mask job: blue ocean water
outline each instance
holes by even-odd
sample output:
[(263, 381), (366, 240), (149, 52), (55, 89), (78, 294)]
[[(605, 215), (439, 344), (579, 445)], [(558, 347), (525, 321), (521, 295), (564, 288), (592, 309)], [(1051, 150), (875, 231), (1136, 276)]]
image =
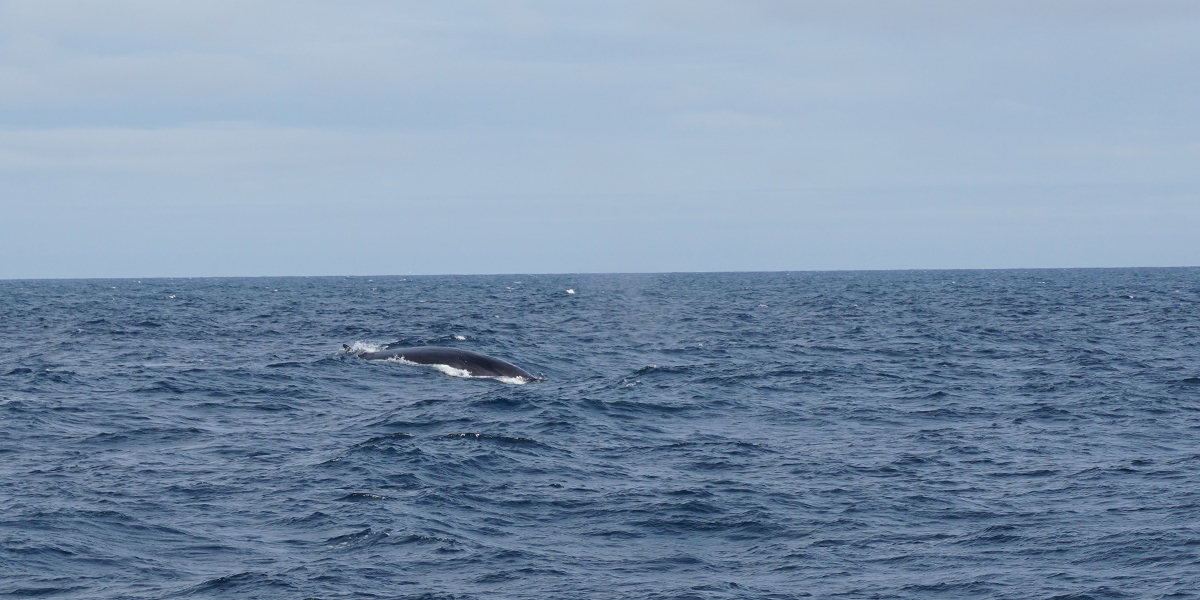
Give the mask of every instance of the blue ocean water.
[[(988, 271), (0, 281), (0, 596), (52, 598), (1197, 598), (1200, 580), (1200, 269)], [(361, 360), (341, 352), (341, 344), (452, 345), (498, 356), (547, 379), (523, 385), (451, 377), (427, 367)]]

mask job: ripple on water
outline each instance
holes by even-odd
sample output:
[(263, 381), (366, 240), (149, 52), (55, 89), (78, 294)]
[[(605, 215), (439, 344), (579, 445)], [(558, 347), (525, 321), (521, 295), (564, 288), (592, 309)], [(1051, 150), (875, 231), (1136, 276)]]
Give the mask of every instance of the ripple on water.
[[(1200, 426), (1200, 347), (1193, 338), (1200, 313), (1200, 269), (320, 278), (0, 282), (0, 595), (75, 598), (652, 598), (951, 597), (1006, 598), (1196, 597), (1200, 543), (1193, 520), (1200, 502), (1200, 457), (1191, 441)], [(508, 386), (347, 359), (341, 344), (455, 345), (505, 358), (548, 378), (528, 385)]]

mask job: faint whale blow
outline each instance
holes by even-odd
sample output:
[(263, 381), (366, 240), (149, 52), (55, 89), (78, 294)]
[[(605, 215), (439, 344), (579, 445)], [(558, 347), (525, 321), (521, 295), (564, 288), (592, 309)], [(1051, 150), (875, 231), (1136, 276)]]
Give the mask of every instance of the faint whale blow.
[[(471, 351), (448, 347), (424, 346), (361, 352), (354, 355), (360, 358), (370, 360), (394, 360), (414, 364), (438, 367), (448, 374), (457, 376), (494, 378), (506, 381), (522, 383), (541, 379), (516, 366), (500, 359)], [(343, 344), (344, 351), (355, 354), (350, 346)]]

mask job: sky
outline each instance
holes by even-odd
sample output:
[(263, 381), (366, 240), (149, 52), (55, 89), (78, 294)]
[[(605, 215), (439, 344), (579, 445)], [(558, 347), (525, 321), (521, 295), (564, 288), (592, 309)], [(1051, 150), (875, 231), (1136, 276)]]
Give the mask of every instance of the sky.
[(1191, 0), (926, 0), (348, 1), (0, 0), (0, 278), (146, 277), (1176, 266), (1200, 266), (1200, 4)]

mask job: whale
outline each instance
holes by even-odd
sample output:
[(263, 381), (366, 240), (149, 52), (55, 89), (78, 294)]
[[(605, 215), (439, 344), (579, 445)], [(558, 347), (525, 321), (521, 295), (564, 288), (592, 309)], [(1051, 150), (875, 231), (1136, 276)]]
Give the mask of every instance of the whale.
[[(421, 365), (444, 366), (457, 371), (466, 372), (469, 377), (509, 378), (533, 381), (541, 380), (517, 366), (503, 360), (472, 351), (449, 347), (423, 346), (363, 352), (354, 355), (359, 358), (370, 360), (396, 360)], [(352, 349), (344, 343), (343, 348), (347, 353), (352, 353)]]

